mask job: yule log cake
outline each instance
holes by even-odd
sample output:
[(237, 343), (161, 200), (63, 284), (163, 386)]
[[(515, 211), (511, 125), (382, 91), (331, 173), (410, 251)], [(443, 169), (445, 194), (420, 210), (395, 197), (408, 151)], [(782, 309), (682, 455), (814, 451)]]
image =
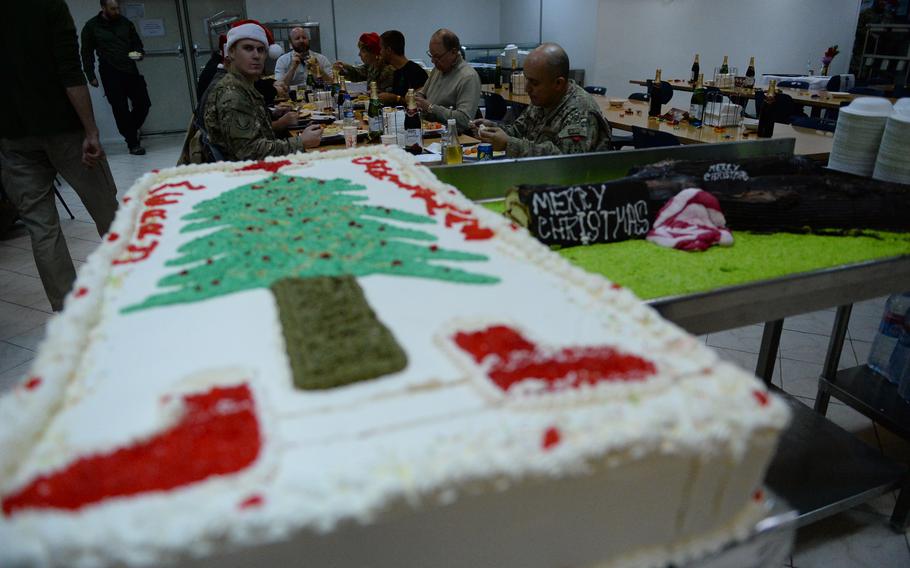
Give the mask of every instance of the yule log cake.
[(129, 191), (110, 232), (82, 269), (62, 314), (52, 320), (29, 377), (0, 400), (0, 566), (15, 566), (591, 566), (655, 566), (696, 557), (748, 532), (763, 511), (761, 482), (789, 412), (750, 374), (721, 361), (695, 338), (666, 322), (626, 290), (572, 266), (508, 221), (473, 204), (398, 149), (371, 148), (331, 153), (298, 155), (253, 163), (224, 163), (148, 173)]

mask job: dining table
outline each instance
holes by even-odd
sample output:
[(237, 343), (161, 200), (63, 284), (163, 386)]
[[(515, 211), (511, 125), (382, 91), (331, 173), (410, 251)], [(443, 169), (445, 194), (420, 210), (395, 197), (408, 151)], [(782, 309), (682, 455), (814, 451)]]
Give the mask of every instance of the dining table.
[[(604, 96), (592, 95), (601, 108), (602, 112), (614, 130), (632, 131), (633, 127), (637, 127), (660, 131), (674, 135), (681, 144), (698, 144), (749, 141), (760, 139), (755, 132), (741, 125), (718, 128), (704, 125), (696, 127), (684, 121), (674, 122), (648, 117), (649, 104), (645, 102), (633, 100), (623, 100), (620, 105), (611, 104), (610, 99)], [(795, 139), (794, 154), (826, 162), (833, 146), (833, 133), (809, 128), (777, 123), (774, 127), (772, 139), (791, 138)]]

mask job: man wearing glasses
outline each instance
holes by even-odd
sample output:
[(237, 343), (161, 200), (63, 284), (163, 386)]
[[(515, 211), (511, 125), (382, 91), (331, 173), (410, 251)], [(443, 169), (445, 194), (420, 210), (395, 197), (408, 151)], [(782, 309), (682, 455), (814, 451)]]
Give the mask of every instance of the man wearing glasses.
[(421, 92), (417, 94), (417, 106), (427, 119), (445, 123), (450, 118), (455, 118), (459, 132), (463, 132), (469, 128), (469, 123), (476, 114), (480, 98), (481, 88), (480, 78), (476, 71), (463, 60), (460, 51), (460, 40), (455, 33), (447, 29), (440, 29), (431, 37), (427, 54), (435, 66)]

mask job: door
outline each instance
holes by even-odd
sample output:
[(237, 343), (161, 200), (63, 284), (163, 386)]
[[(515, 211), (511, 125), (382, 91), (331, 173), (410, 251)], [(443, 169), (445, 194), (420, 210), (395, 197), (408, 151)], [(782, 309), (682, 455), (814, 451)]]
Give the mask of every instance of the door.
[(145, 77), (152, 105), (147, 119), (142, 129), (143, 134), (185, 131), (189, 122), (193, 108), (192, 92), (188, 78), (185, 46), (178, 2), (174, 0), (145, 0), (141, 2), (123, 2), (121, 7), (125, 15), (130, 16), (145, 47), (145, 58), (138, 64), (140, 72)]
[(182, 0), (185, 9), (184, 15), (192, 49), (191, 58), (193, 84), (195, 85), (199, 76), (212, 55), (212, 51), (217, 49), (217, 32), (210, 33), (210, 25), (235, 19), (245, 19), (245, 0)]
[(211, 53), (208, 36), (207, 19), (219, 12), (233, 12), (241, 15), (245, 13), (243, 0), (145, 0), (140, 2), (121, 2), (123, 13), (133, 21), (144, 44), (146, 56), (139, 64), (140, 71), (145, 77), (152, 105), (149, 115), (142, 129), (143, 134), (151, 134), (186, 131), (196, 104), (195, 84)]

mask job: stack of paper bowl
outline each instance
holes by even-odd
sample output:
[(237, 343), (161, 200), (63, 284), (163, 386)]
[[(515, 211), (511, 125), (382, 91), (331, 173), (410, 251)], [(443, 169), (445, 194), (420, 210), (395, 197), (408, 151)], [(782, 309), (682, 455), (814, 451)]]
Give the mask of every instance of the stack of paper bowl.
[(894, 110), (888, 120), (886, 126), (872, 176), (876, 179), (905, 184), (910, 184), (910, 98), (902, 98), (894, 106)]
[(828, 168), (864, 176), (870, 176), (874, 169), (877, 155), (887, 120), (893, 109), (892, 105), (886, 98), (872, 97), (860, 97), (841, 109), (836, 128)]

